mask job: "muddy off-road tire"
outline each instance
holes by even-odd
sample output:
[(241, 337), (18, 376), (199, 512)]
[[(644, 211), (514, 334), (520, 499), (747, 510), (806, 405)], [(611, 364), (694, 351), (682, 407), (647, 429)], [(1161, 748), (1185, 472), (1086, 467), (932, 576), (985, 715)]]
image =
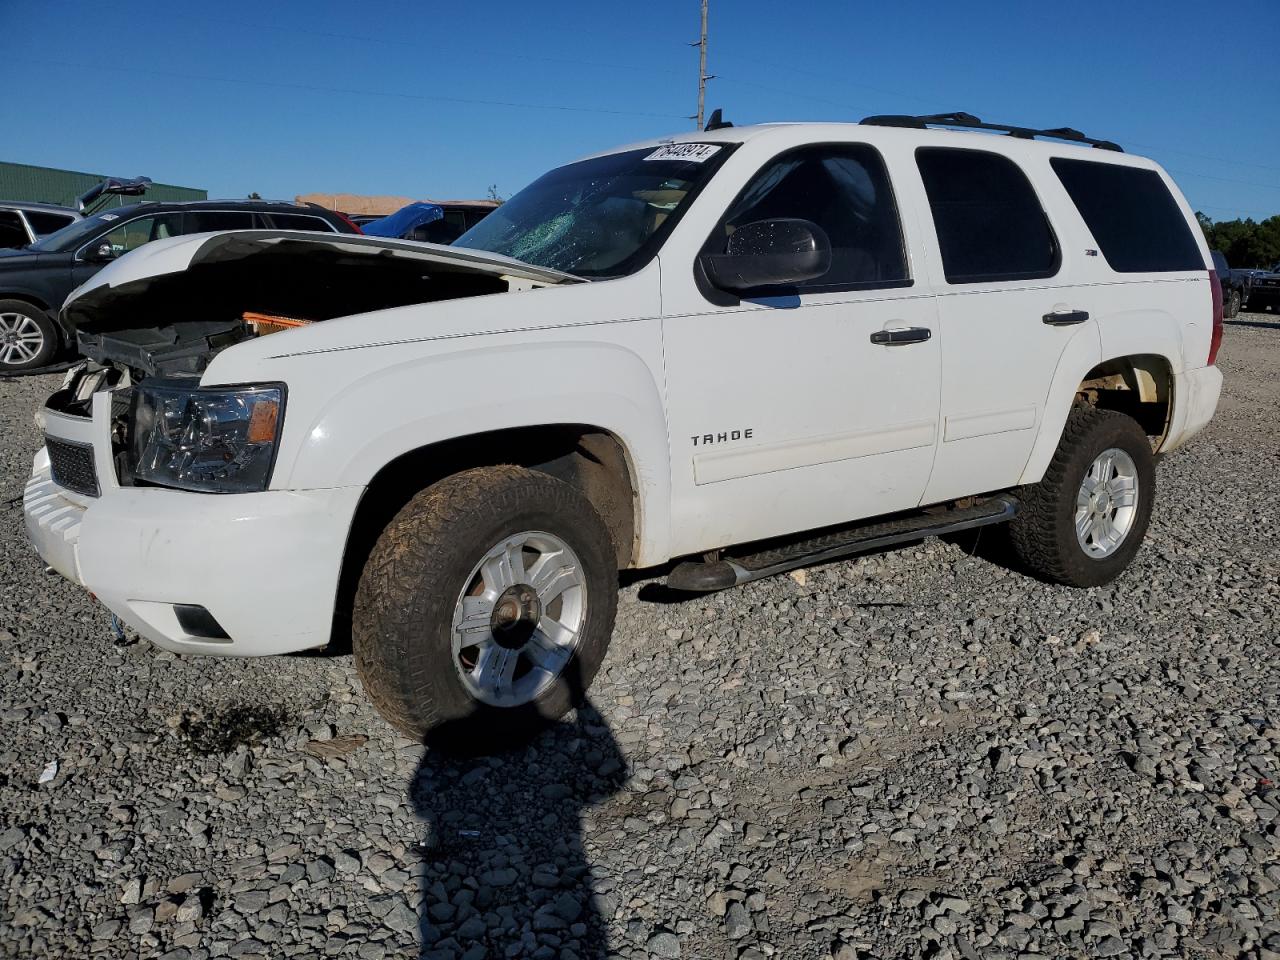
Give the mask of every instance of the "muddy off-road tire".
[(380, 713), (406, 735), (478, 750), (521, 740), (581, 702), (607, 651), (618, 601), (616, 553), (607, 529), (587, 499), (567, 482), (516, 465), (471, 469), (442, 480), (416, 494), (383, 530), (366, 563), (356, 591), (353, 621), (353, 651), (361, 682)]
[(1010, 543), (1018, 559), (1033, 572), (1055, 582), (1080, 587), (1100, 586), (1117, 578), (1138, 552), (1148, 527), (1155, 489), (1154, 464), (1150, 442), (1137, 422), (1121, 413), (1078, 407), (1071, 412), (1056, 452), (1041, 482), (1020, 490), (1021, 508), (1008, 529)]
[(25, 372), (48, 364), (58, 350), (59, 340), (53, 318), (46, 311), (22, 300), (0, 299), (0, 374)]

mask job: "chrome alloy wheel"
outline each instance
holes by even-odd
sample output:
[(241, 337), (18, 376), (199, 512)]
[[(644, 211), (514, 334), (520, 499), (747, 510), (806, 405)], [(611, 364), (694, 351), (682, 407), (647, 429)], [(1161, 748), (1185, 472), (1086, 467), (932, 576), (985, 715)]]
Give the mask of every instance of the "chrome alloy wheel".
[(1139, 484), (1136, 464), (1129, 454), (1119, 448), (1108, 448), (1097, 457), (1086, 472), (1077, 495), (1074, 524), (1078, 541), (1082, 549), (1092, 558), (1101, 559), (1110, 555), (1123, 543), (1133, 526), (1137, 515)]
[(455, 669), (469, 693), (480, 702), (497, 707), (517, 707), (533, 701), (559, 678), (578, 647), (586, 618), (587, 596), (585, 575), (577, 555), (564, 541), (548, 533), (531, 531), (510, 536), (489, 550), (472, 571), (457, 600), (452, 623), (452, 653)]
[(43, 332), (32, 317), (16, 312), (0, 313), (0, 365), (16, 366), (33, 360), (43, 348), (45, 340)]

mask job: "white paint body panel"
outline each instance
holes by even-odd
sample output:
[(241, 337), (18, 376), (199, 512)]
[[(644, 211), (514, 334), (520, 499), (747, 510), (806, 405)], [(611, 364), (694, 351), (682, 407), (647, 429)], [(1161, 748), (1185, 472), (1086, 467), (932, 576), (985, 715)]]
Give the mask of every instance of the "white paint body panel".
[[(117, 486), (109, 453), (107, 397), (98, 396), (93, 420), (50, 419), (49, 433), (94, 443), (103, 496), (80, 498), (51, 483), (47, 456), (37, 455), (26, 501), (27, 531), (48, 563), (92, 590), (116, 613), (158, 644), (176, 650), (244, 654), (278, 653), (326, 643), (347, 533), (361, 496), (378, 471), (400, 455), (443, 440), (511, 427), (580, 422), (612, 431), (625, 446), (636, 495), (638, 566), (654, 565), (680, 555), (1038, 481), (1050, 459), (1081, 378), (1101, 360), (1136, 354), (1163, 356), (1174, 373), (1173, 406), (1165, 449), (1174, 449), (1209, 422), (1222, 378), (1207, 366), (1210, 308), (1207, 273), (1119, 275), (1085, 250), (1096, 245), (1049, 167), (1049, 157), (1068, 156), (1158, 169), (1149, 160), (1088, 149), (982, 135), (832, 124), (734, 128), (671, 139), (739, 144), (647, 266), (630, 277), (586, 283), (500, 257), (410, 242), (267, 231), (182, 237), (148, 244), (109, 266), (78, 292), (181, 271), (227, 244), (307, 240), (436, 263), (447, 261), (517, 280), (509, 293), (409, 306), (338, 319), (239, 344), (219, 354), (202, 377), (205, 385), (283, 381), (289, 396), (275, 470), (266, 493), (224, 496)], [(772, 157), (797, 145), (868, 142), (884, 155), (901, 216), (912, 285), (718, 306), (701, 294), (693, 278), (694, 258), (733, 196)], [(1032, 179), (1063, 249), (1061, 270), (1046, 281), (948, 286), (913, 151), (925, 143), (996, 151), (1016, 160)], [(219, 645), (185, 636), (171, 612), (174, 602), (206, 605), (233, 638)], [(870, 343), (872, 332), (899, 326), (928, 327), (934, 335), (924, 343), (888, 348)], [(1069, 308), (1089, 311), (1089, 322), (1065, 329), (1045, 326), (1042, 314)]]

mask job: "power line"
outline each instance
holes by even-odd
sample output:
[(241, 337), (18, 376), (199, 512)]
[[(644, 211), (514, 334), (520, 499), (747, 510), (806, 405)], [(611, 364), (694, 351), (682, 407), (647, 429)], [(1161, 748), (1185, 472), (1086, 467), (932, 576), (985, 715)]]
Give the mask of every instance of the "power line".
[[(865, 90), (887, 96), (928, 104), (935, 109), (944, 98), (926, 98), (902, 92), (851, 81), (847, 78), (795, 67), (791, 65), (756, 57), (738, 57), (755, 64), (781, 71)], [(1141, 148), (1179, 154), (1218, 163), (1254, 167), (1260, 169), (1280, 172), (1280, 166), (1261, 164), (1253, 161), (1214, 156), (1160, 145), (1146, 144), (1121, 137), (1125, 143)], [(774, 88), (757, 82), (722, 76), (721, 79), (753, 85), (771, 91), (853, 109), (850, 105), (822, 97)], [(1229, 181), (1246, 185), (1271, 186), (1264, 184), (1253, 184), (1246, 181)], [(720, 54), (734, 60), (735, 54)], [(987, 112), (979, 107), (980, 112)]]
[[(670, 76), (680, 76), (682, 71), (617, 61), (598, 61), (507, 52), (497, 53), (486, 49), (451, 47), (470, 56), (510, 59), (602, 69), (622, 70), (650, 75), (660, 73)], [(846, 77), (796, 67), (792, 64), (755, 56), (730, 54), (726, 56), (784, 72), (929, 105), (936, 110), (944, 98), (928, 98), (853, 81)], [(337, 40), (421, 49), (421, 41), (314, 29), (298, 26), (282, 27), (266, 24), (255, 27), (254, 31), (269, 31), (291, 35), (303, 34)], [(1280, 172), (1280, 166), (1205, 154), (1162, 145), (1148, 144), (1121, 137), (1127, 144), (1144, 149), (1176, 154), (1214, 162)], [(756, 81), (720, 74), (716, 79), (858, 112), (861, 108), (836, 99), (776, 87)], [(681, 119), (675, 115), (512, 103), (457, 98), (435, 97), (440, 101), (541, 109), (571, 110), (577, 112), (597, 112), (671, 119)], [(230, 25), (242, 31), (245, 25), (242, 21), (214, 16), (185, 17), (187, 22)], [(1276, 189), (1274, 185), (1185, 173), (1189, 175), (1244, 185)], [(392, 96), (378, 91), (366, 91), (368, 95)], [(211, 78), (223, 82), (240, 82), (225, 78)], [(701, 64), (700, 75), (705, 73), (705, 64)]]
[(1235, 215), (1237, 219), (1242, 218), (1254, 219), (1255, 214), (1260, 221), (1276, 214), (1263, 213), (1260, 208), (1247, 208), (1200, 203), (1191, 205), (1198, 210), (1213, 210), (1229, 212)]
[(1239, 185), (1243, 185), (1275, 190), (1280, 190), (1280, 185), (1274, 184), (1268, 184), (1222, 177), (1188, 171), (1178, 170), (1174, 168), (1166, 167), (1166, 171), (1172, 174)]
[(630, 116), (664, 119), (684, 119), (681, 115), (557, 104), (548, 104), (412, 93), (407, 92), (335, 87), (265, 79), (194, 74), (121, 65), (120, 63), (96, 64), (39, 58), (10, 58), (10, 62), (18, 62), (75, 69), (88, 68), (101, 71), (115, 70), (157, 77), (297, 90), (334, 94), (391, 98), (419, 101), (438, 102), (523, 109)]
[(1167, 152), (1215, 162), (1254, 167), (1259, 169), (1280, 172), (1280, 166), (1261, 164), (1250, 161), (1245, 161), (1219, 157), (1177, 149), (1165, 146), (1148, 144), (1127, 140), (1129, 144), (1145, 149)]
[(777, 94), (805, 99), (851, 111), (854, 115), (859, 112), (860, 108), (848, 103), (824, 97), (776, 87), (753, 80), (746, 80), (736, 76), (719, 74), (716, 78), (728, 83), (749, 86)]

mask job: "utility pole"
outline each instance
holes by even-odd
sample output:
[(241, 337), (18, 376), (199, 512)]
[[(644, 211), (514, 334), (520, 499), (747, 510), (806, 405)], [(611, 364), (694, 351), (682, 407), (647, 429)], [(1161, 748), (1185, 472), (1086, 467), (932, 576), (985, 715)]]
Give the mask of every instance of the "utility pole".
[(708, 12), (708, 0), (701, 0), (701, 27), (700, 40), (696, 45), (700, 47), (699, 64), (698, 102), (696, 118), (696, 129), (702, 130), (704, 126), (704, 115), (706, 82), (713, 77), (707, 75), (707, 34)]

